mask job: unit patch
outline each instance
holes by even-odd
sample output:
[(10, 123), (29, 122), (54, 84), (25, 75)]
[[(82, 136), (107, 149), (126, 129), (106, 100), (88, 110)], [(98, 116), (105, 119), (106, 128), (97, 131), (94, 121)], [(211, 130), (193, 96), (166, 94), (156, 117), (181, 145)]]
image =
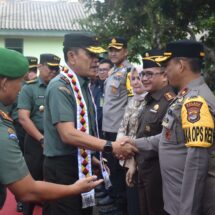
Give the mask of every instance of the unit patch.
[(191, 101), (193, 102), (189, 102), (185, 104), (185, 107), (187, 111), (187, 118), (188, 122), (194, 123), (200, 120), (200, 110), (202, 106), (203, 103), (198, 101)]

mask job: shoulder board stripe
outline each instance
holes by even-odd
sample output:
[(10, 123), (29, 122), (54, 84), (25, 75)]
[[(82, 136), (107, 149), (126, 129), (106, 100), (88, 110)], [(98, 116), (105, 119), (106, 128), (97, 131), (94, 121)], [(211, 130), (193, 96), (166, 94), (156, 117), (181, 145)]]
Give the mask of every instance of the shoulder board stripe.
[(6, 120), (9, 121), (13, 122), (11, 121), (13, 121), (11, 117), (7, 116), (9, 115), (4, 112), (0, 110), (0, 117), (1, 117)]
[(168, 92), (164, 94), (164, 98), (165, 97), (167, 101), (173, 100), (175, 98), (175, 94), (172, 92)]

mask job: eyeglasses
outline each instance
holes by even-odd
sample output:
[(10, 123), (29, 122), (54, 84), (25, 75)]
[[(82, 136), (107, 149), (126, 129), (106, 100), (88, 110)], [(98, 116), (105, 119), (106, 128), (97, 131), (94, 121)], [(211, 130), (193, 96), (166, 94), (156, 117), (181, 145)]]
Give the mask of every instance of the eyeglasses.
[(159, 75), (165, 73), (163, 72), (164, 71), (155, 73), (151, 72), (146, 72), (148, 71), (144, 72), (142, 71), (141, 73), (143, 78), (144, 76), (149, 79), (150, 79), (154, 76)]

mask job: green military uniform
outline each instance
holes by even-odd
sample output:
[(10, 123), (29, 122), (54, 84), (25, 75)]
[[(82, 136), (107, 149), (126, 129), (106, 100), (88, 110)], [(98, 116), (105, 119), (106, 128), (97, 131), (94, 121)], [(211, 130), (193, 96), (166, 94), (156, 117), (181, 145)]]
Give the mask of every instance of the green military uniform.
[[(60, 137), (57, 130), (55, 126), (57, 123), (64, 122), (74, 122), (76, 125), (76, 103), (74, 95), (69, 83), (65, 81), (63, 77), (60, 75), (51, 81), (47, 89), (45, 107), (46, 105), (44, 122), (45, 136), (44, 153), (45, 157), (44, 166), (44, 176), (45, 180), (56, 183), (69, 184), (73, 183), (78, 180), (78, 173), (77, 148), (71, 145), (64, 143)], [(95, 133), (95, 117), (94, 119), (95, 114), (94, 107), (89, 93), (88, 84), (88, 80), (78, 77), (79, 81), (86, 104), (89, 112), (88, 116), (89, 126), (89, 133), (93, 136)], [(73, 211), (74, 214), (81, 214), (81, 206), (80, 195), (76, 197), (68, 197), (59, 201), (66, 205), (65, 206), (69, 211)], [(58, 203), (54, 202), (48, 204), (51, 208)], [(60, 214), (61, 210), (57, 210), (52, 214)], [(44, 211), (46, 211), (46, 207), (45, 205)], [(57, 172), (57, 175), (54, 173)]]
[[(54, 79), (49, 85), (47, 89), (45, 106), (46, 106), (44, 126), (46, 131), (45, 135), (45, 139), (44, 152), (45, 156), (50, 157), (76, 154), (76, 148), (66, 144), (64, 144), (59, 135), (55, 126), (52, 126), (60, 122), (72, 122), (76, 123), (76, 103), (74, 95), (70, 87), (70, 83), (66, 82), (62, 74)], [(90, 129), (89, 133), (92, 135), (95, 135), (95, 115), (94, 108), (89, 91), (88, 86), (89, 80), (83, 78), (79, 76), (78, 78), (81, 86), (83, 95), (87, 104), (88, 109), (89, 113), (89, 123)]]
[(0, 167), (1, 171), (0, 178), (0, 183), (5, 184), (9, 184), (14, 182), (22, 178), (28, 174), (28, 170), (25, 163), (24, 159), (22, 155), (18, 144), (18, 140), (14, 128), (12, 119), (8, 116), (7, 112), (5, 112), (6, 108), (1, 102), (0, 104), (0, 143), (1, 141), (0, 148), (1, 146), (0, 155)]
[[(20, 109), (25, 109), (30, 111), (30, 118), (33, 122), (34, 124), (41, 133), (43, 133), (43, 118), (44, 106), (45, 96), (46, 84), (39, 78), (36, 79), (28, 82), (27, 82), (25, 86), (23, 86), (18, 98), (18, 103), (17, 108)], [(26, 161), (27, 164), (32, 175), (34, 179), (41, 180), (43, 179), (42, 169), (43, 161), (43, 149), (40, 143), (34, 139), (34, 138), (27, 134), (26, 135), (24, 146), (24, 154)]]
[[(26, 82), (26, 85), (22, 89), (19, 95), (17, 108), (27, 110), (30, 112), (30, 119), (42, 135), (44, 133), (43, 118), (45, 106), (45, 94), (48, 82), (47, 84), (43, 79), (41, 74), (37, 79)], [(43, 180), (43, 160), (44, 160), (42, 143), (27, 133), (26, 134), (24, 145), (24, 156), (30, 172), (32, 176), (35, 180)], [(60, 58), (52, 54), (40, 54), (40, 62), (43, 66), (47, 66), (50, 70), (46, 70), (45, 72), (49, 73), (51, 69), (59, 69)], [(24, 214), (29, 215), (33, 214), (34, 203), (24, 203)]]
[[(76, 129), (78, 129), (77, 122), (79, 118), (77, 120), (77, 106), (75, 94), (68, 78), (63, 75), (64, 72), (53, 79), (48, 86), (46, 93), (44, 123), (44, 153), (45, 157), (44, 164), (44, 177), (45, 181), (63, 184), (71, 184), (75, 182), (79, 179), (78, 157), (78, 149), (74, 146), (63, 142), (57, 130), (56, 126), (58, 123), (69, 122), (73, 122)], [(57, 200), (59, 201), (46, 202), (44, 206), (43, 215), (57, 215), (61, 214), (86, 215), (92, 214), (92, 207), (82, 208), (82, 200), (81, 195), (73, 197), (68, 197)], [(80, 34), (66, 34), (64, 40), (64, 49), (68, 51), (71, 47), (84, 48), (91, 54), (99, 53), (100, 49), (98, 46), (96, 41), (91, 37)], [(88, 112), (88, 118), (89, 134), (95, 135), (95, 111), (88, 85), (88, 78), (76, 75), (78, 79), (74, 81), (79, 83)]]
[(6, 108), (1, 102), (0, 104), (0, 157), (0, 181), (1, 185), (0, 194), (0, 200), (1, 204), (0, 209), (2, 205), (3, 205), (6, 193), (3, 186), (4, 185), (10, 184), (19, 180), (23, 178), (29, 174), (29, 172), (24, 160), (22, 153), (18, 144), (18, 139), (15, 132), (15, 128), (14, 128), (12, 119), (7, 115)]
[(33, 122), (38, 129), (39, 130), (43, 132), (43, 114), (45, 106), (44, 107), (45, 97), (45, 93), (47, 85), (38, 77), (37, 79), (30, 81), (26, 82), (26, 85), (24, 85), (19, 95), (18, 100), (18, 104), (17, 108), (20, 109), (25, 109), (30, 111), (31, 112), (30, 117)]
[[(29, 173), (28, 169), (26, 165), (18, 144), (18, 139), (15, 133), (15, 129), (13, 126), (13, 122), (11, 118), (7, 115), (6, 108), (1, 102), (0, 105), (0, 157), (0, 184), (5, 185), (10, 184), (17, 181), (28, 175)], [(1, 192), (0, 196), (0, 200), (2, 206), (3, 205), (6, 193), (3, 186), (2, 185), (0, 191)]]

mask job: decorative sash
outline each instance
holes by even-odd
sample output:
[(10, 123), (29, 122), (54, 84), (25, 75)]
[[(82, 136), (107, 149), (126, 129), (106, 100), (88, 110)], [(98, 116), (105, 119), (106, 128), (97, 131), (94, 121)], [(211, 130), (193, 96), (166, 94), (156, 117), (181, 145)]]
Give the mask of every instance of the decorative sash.
[[(71, 69), (63, 69), (65, 70), (60, 73), (69, 80), (72, 89), (76, 100), (76, 107), (77, 113), (76, 111), (77, 126), (77, 130), (88, 133), (89, 134), (88, 110), (80, 85), (80, 84), (76, 75)], [(78, 148), (78, 159), (79, 179), (81, 179), (87, 177), (91, 175), (92, 175), (91, 155), (91, 151), (83, 148)], [(91, 191), (84, 193), (80, 194), (82, 195), (82, 208), (85, 208), (90, 207), (95, 205), (95, 194), (94, 196), (95, 191), (91, 189)]]

